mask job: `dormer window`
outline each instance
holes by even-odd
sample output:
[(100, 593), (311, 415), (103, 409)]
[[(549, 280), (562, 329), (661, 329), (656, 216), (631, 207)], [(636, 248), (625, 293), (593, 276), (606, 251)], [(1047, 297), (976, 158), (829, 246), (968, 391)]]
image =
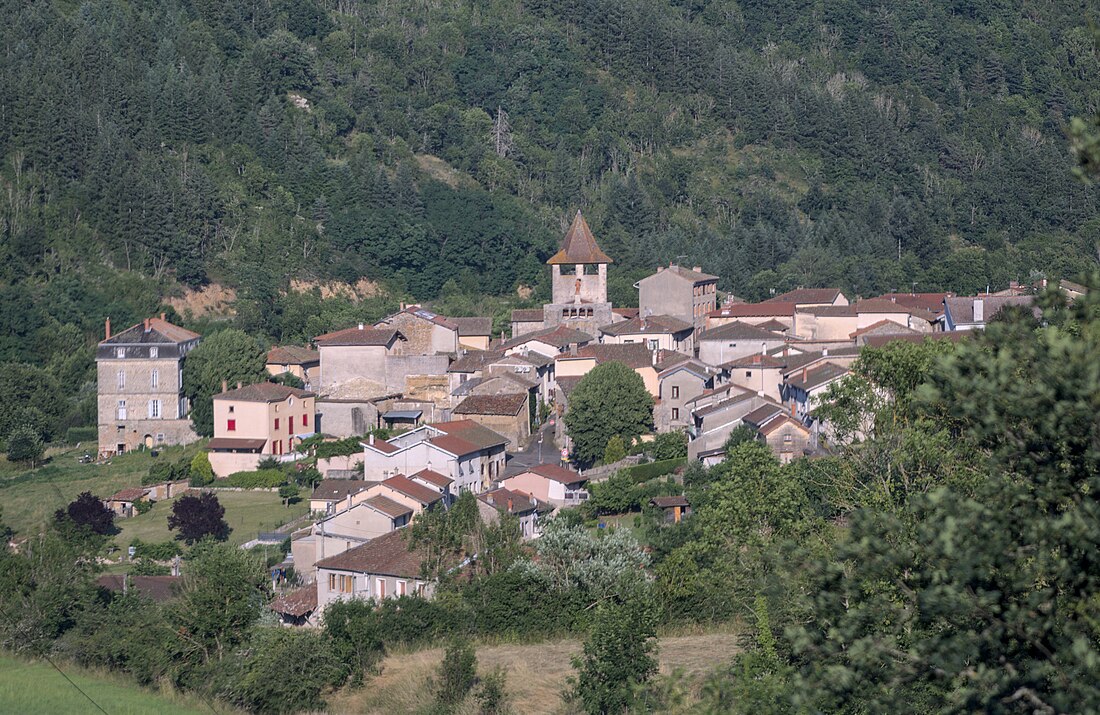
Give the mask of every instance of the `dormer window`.
[(125, 358), (125, 348), (116, 348), (116, 358), (121, 359)]
[(149, 357), (152, 359), (157, 359), (159, 355), (159, 348), (155, 347), (151, 347), (149, 350)]

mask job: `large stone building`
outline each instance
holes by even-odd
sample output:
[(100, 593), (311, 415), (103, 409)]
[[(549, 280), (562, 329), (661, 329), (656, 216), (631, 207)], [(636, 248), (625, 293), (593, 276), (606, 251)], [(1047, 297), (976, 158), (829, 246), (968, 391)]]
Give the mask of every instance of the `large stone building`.
[(699, 267), (689, 269), (671, 264), (667, 268), (659, 267), (655, 273), (642, 279), (636, 285), (639, 291), (639, 312), (641, 317), (667, 315), (692, 325), (697, 332), (706, 328), (707, 315), (716, 309), (716, 289), (718, 277), (703, 273)]
[(561, 249), (547, 261), (552, 270), (552, 302), (543, 306), (543, 328), (549, 328), (564, 325), (597, 336), (600, 327), (611, 323), (615, 320), (611, 304), (607, 299), (607, 266), (614, 261), (598, 247), (593, 234), (579, 210), (565, 237)]
[(188, 416), (190, 407), (182, 392), (182, 371), (185, 357), (201, 340), (201, 335), (167, 322), (163, 314), (158, 318), (149, 318), (115, 335), (111, 335), (110, 320), (106, 321), (106, 338), (98, 345), (96, 354), (98, 391), (98, 442), (100, 456), (110, 456), (142, 447), (152, 448), (161, 445), (186, 444), (197, 439)]

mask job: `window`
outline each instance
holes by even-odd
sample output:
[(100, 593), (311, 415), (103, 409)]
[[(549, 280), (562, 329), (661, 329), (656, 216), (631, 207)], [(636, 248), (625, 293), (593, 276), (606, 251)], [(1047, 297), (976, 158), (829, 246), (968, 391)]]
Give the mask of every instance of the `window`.
[(159, 385), (159, 370), (155, 369), (151, 371), (151, 388), (156, 389)]
[(377, 588), (378, 592), (377, 595), (380, 600), (386, 598), (386, 581), (382, 578), (377, 578)]
[(231, 414), (234, 413), (235, 409), (236, 408), (232, 405), (231, 404), (228, 408), (228, 412)]
[(292, 407), (293, 407), (294, 403), (294, 399), (292, 396), (288, 398), (288, 405)]
[(153, 359), (157, 359), (159, 356), (159, 348), (155, 347), (151, 347), (149, 350), (149, 358)]
[(122, 420), (127, 420), (127, 407), (126, 400), (119, 400), (117, 404), (117, 419)]
[(342, 576), (341, 578), (343, 582), (341, 590), (344, 593), (352, 593), (354, 589), (354, 577), (349, 575), (350, 576)]
[(675, 399), (679, 398), (680, 394), (680, 387), (678, 386), (673, 386), (672, 389), (672, 398)]
[(647, 341), (649, 350), (654, 350), (658, 349), (659, 345), (659, 340), (655, 339), (651, 339)]
[(329, 574), (328, 577), (329, 586), (328, 586), (330, 593), (336, 590), (336, 574)]
[(396, 596), (403, 596), (407, 595), (407, 582), (400, 579), (397, 583), (397, 589)]
[(294, 416), (290, 416), (288, 419), (288, 430), (291, 435), (293, 435), (294, 429)]
[(793, 440), (793, 436), (790, 434), (785, 434), (783, 437), (783, 441), (786, 443), (791, 443)]
[(672, 408), (671, 413), (672, 411), (672, 419), (674, 420), (678, 420), (679, 418), (679, 409), (677, 408)]
[(162, 416), (161, 401), (159, 400), (149, 400), (148, 416), (151, 418), (159, 418)]
[(235, 430), (236, 426), (235, 419), (228, 419), (226, 425), (226, 429), (231, 432)]
[(302, 415), (302, 426), (304, 427), (308, 427), (309, 425), (309, 417), (308, 413)]
[(125, 389), (126, 385), (126, 377), (124, 369), (119, 369), (117, 373), (117, 381), (118, 389), (121, 390)]
[(157, 433), (156, 438), (157, 443), (164, 443), (165, 441), (165, 434), (163, 433)]
[(275, 418), (274, 423), (274, 429), (275, 431), (279, 431), (280, 427), (280, 420), (279, 418)]
[(747, 370), (745, 373), (745, 377), (752, 377), (752, 372), (751, 370)]
[(125, 358), (125, 348), (116, 348), (116, 358), (121, 359)]

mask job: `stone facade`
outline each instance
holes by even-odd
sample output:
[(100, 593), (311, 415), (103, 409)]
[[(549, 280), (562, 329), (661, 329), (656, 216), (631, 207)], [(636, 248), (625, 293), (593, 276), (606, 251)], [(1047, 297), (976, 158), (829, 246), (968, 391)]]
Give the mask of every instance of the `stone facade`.
[(669, 268), (659, 267), (657, 272), (639, 281), (639, 313), (642, 317), (649, 315), (668, 315), (693, 325), (697, 332), (706, 328), (707, 315), (716, 309), (716, 293), (717, 277), (702, 273), (699, 267), (688, 269), (670, 264)]
[(199, 344), (201, 337), (158, 318), (147, 320), (101, 342), (96, 352), (97, 372), (98, 443), (100, 456), (107, 456), (143, 447), (150, 448), (167, 445), (186, 444), (197, 439), (189, 418), (189, 404), (182, 391), (182, 372), (185, 355)]
[(397, 329), (406, 339), (405, 354), (430, 356), (441, 353), (456, 354), (459, 349), (458, 326), (429, 311), (414, 306), (393, 315), (378, 323), (375, 327)]

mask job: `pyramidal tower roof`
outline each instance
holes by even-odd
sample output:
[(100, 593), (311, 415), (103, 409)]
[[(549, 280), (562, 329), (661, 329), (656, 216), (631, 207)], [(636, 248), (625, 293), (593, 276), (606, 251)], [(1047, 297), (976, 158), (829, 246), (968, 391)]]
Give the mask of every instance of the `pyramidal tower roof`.
[(614, 262), (599, 247), (586, 221), (579, 210), (576, 215), (566, 235), (561, 248), (556, 254), (547, 261), (548, 265), (561, 264), (604, 264)]

